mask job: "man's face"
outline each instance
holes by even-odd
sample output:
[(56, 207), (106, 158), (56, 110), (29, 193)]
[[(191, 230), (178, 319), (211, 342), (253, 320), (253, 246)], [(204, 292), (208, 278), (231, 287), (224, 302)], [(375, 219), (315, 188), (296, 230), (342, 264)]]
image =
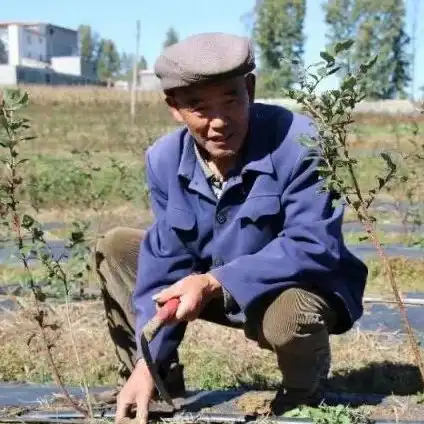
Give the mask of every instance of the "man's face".
[(249, 118), (249, 107), (254, 98), (254, 88), (255, 82), (254, 75), (251, 74), (245, 77), (238, 77), (219, 82), (174, 90), (172, 97), (166, 98), (175, 119), (179, 122), (185, 124), (199, 145), (214, 159), (223, 159), (227, 157), (236, 155), (242, 146), (248, 130)]

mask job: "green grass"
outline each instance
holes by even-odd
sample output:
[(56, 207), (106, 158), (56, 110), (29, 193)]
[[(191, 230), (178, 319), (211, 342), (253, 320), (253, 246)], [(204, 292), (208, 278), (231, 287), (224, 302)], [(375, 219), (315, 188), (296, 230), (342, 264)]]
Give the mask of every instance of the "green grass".
[[(422, 277), (424, 274), (424, 259), (412, 259), (400, 257), (392, 257), (389, 259), (393, 268), (394, 274), (399, 287), (402, 292), (412, 292), (423, 291), (423, 286)], [(368, 266), (369, 272), (366, 289), (366, 295), (379, 296), (386, 298), (393, 298), (391, 287), (385, 271), (378, 259), (370, 258), (365, 260), (366, 265)], [(23, 268), (6, 265), (0, 265), (0, 285), (4, 285), (10, 283), (20, 283), (24, 286), (24, 278), (25, 272)], [(31, 267), (32, 277), (37, 281), (45, 281), (46, 277), (46, 273), (44, 269), (41, 265), (35, 265)], [(90, 272), (86, 281), (90, 292), (97, 287), (97, 283)], [(51, 292), (55, 293), (59, 290), (55, 285), (61, 286), (61, 282), (52, 286)], [(46, 289), (47, 294), (50, 289)]]
[(145, 186), (142, 162), (129, 158), (122, 159), (118, 156), (100, 156), (93, 154), (93, 159), (89, 162), (78, 155), (67, 155), (57, 156), (50, 155), (35, 155), (25, 173), (27, 183), (23, 195), (34, 205), (42, 209), (53, 208), (64, 208), (70, 205), (74, 208), (100, 206), (104, 203), (110, 206), (115, 206), (126, 202), (138, 200), (145, 200)]
[[(126, 95), (109, 91), (80, 89), (76, 88), (52, 90), (40, 87), (29, 87), (30, 106), (22, 113), (31, 120), (36, 139), (24, 143), (19, 150), (22, 157), (31, 159), (25, 165), (25, 192), (23, 197), (42, 209), (63, 208), (93, 208), (105, 202), (111, 207), (125, 202), (138, 200), (140, 204), (145, 201), (144, 166), (144, 152), (156, 139), (177, 127), (163, 101), (156, 98), (142, 97), (137, 105), (137, 112), (134, 123), (130, 120), (128, 99)], [(352, 129), (352, 136), (356, 133), (361, 133), (359, 148), (374, 148), (376, 142), (381, 142), (390, 151), (410, 149), (409, 139), (412, 135), (413, 123), (410, 118), (364, 115), (359, 117)], [(360, 181), (365, 190), (374, 186), (375, 178), (385, 167), (382, 158), (362, 156), (357, 166)], [(406, 198), (405, 186), (399, 187), (394, 182), (392, 194), (399, 198)], [(417, 199), (422, 201), (423, 181), (421, 185), (413, 190)], [(417, 175), (424, 175), (424, 166), (422, 161), (416, 165)], [(120, 167), (112, 166), (112, 159), (119, 161)], [(91, 170), (88, 162), (100, 170)], [(424, 119), (418, 122), (420, 128), (424, 126)], [(89, 152), (90, 158), (84, 156), (84, 151)], [(417, 181), (408, 183), (412, 187)]]

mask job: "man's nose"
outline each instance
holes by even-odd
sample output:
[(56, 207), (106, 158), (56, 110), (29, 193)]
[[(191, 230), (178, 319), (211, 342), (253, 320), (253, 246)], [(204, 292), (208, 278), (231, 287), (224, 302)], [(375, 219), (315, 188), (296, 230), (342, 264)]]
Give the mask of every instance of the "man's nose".
[(228, 119), (226, 116), (225, 112), (219, 111), (217, 111), (210, 115), (210, 126), (217, 129), (220, 128), (225, 128), (228, 124)]

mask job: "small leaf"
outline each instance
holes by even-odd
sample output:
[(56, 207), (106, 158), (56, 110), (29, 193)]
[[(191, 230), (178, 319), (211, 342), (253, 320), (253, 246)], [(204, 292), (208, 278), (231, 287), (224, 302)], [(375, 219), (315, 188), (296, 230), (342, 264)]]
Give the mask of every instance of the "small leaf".
[(19, 99), (17, 103), (22, 106), (23, 106), (27, 105), (29, 97), (28, 92), (24, 92), (24, 93), (20, 99)]
[[(362, 73), (366, 73), (369, 69), (373, 67), (377, 61), (378, 57), (378, 55), (375, 55), (371, 60), (364, 64), (361, 64), (360, 66), (360, 70)], [(363, 70), (364, 68), (364, 72)]]
[(26, 158), (19, 160), (17, 163), (17, 165), (23, 164), (24, 163), (30, 160), (27, 158)]
[(388, 166), (391, 172), (394, 172), (397, 168), (396, 164), (393, 161), (391, 157), (388, 153), (384, 152), (383, 151), (380, 155), (386, 163)]
[(341, 66), (337, 66), (327, 72), (327, 76), (332, 75), (338, 72), (341, 68)]
[(22, 226), (26, 229), (30, 229), (33, 225), (35, 221), (32, 217), (26, 214), (25, 214), (22, 219)]
[(12, 111), (16, 111), (27, 105), (28, 99), (28, 93), (26, 92), (22, 93), (20, 89), (5, 89), (3, 93), (4, 102), (6, 110)]
[(346, 40), (341, 42), (339, 42), (335, 45), (334, 50), (336, 55), (341, 52), (348, 50), (354, 43), (354, 40), (350, 39)]
[(320, 51), (320, 55), (327, 63), (328, 64), (333, 64), (335, 61), (334, 57), (327, 52), (326, 51), (322, 51), (321, 53)]

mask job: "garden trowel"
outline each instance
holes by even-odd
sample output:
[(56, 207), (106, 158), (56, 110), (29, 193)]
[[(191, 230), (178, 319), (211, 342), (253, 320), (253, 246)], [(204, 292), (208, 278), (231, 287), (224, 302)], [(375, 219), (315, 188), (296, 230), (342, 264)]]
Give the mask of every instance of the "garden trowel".
[(159, 393), (167, 403), (175, 409), (174, 403), (171, 397), (167, 391), (158, 371), (157, 367), (151, 356), (149, 348), (149, 344), (154, 338), (163, 326), (171, 319), (175, 316), (178, 306), (180, 302), (178, 298), (173, 298), (160, 307), (154, 317), (145, 325), (141, 334), (141, 348), (144, 359), (149, 369), (157, 389)]

